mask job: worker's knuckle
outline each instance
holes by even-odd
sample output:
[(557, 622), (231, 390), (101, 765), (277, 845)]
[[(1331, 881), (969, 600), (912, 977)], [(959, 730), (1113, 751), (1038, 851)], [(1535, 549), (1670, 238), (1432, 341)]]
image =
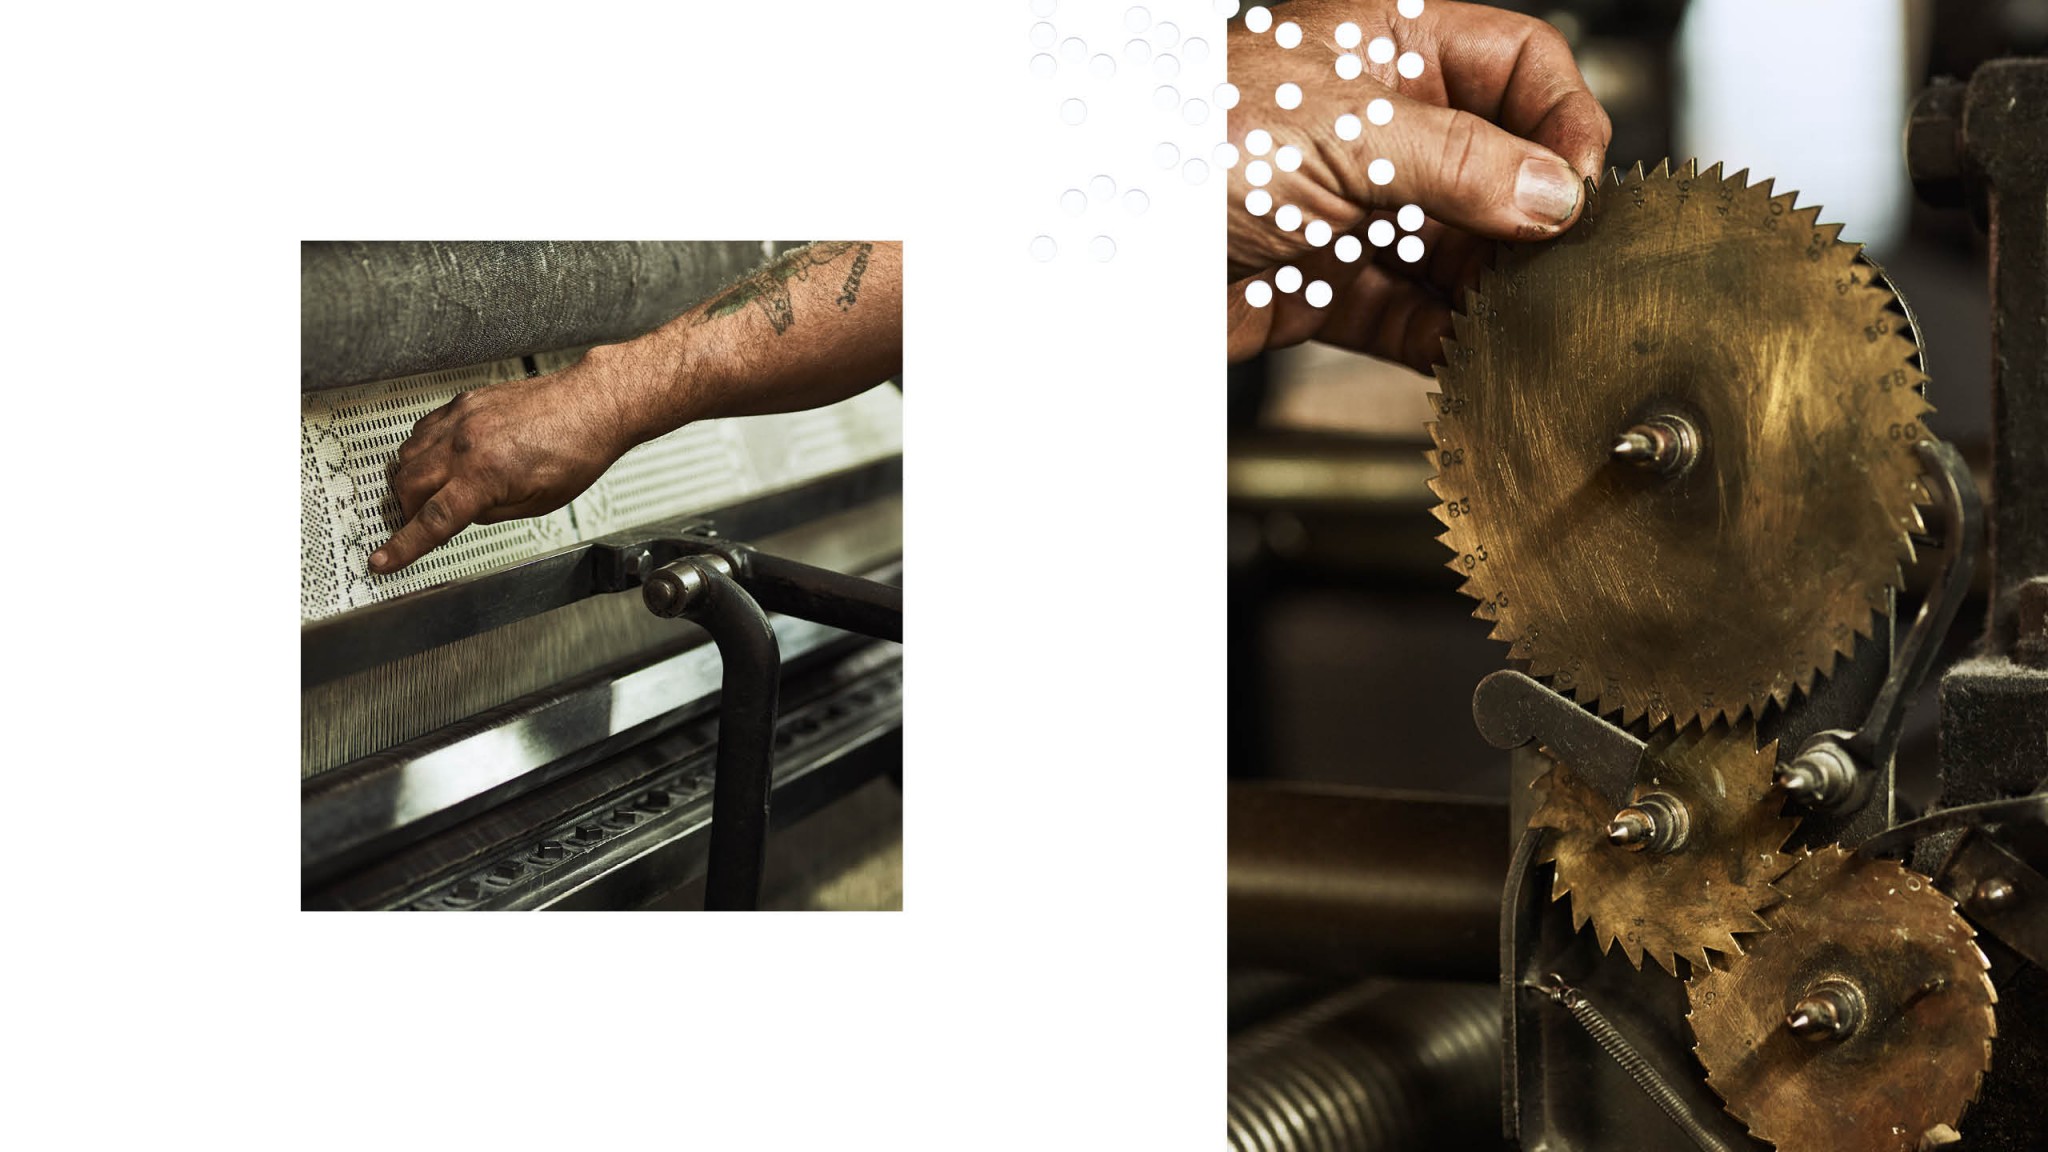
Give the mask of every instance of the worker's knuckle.
[(1439, 182), (1444, 189), (1455, 194), (1473, 189), (1473, 182), (1481, 177), (1484, 151), (1484, 123), (1474, 114), (1459, 110), (1453, 112), (1447, 122), (1440, 144), (1437, 162)]

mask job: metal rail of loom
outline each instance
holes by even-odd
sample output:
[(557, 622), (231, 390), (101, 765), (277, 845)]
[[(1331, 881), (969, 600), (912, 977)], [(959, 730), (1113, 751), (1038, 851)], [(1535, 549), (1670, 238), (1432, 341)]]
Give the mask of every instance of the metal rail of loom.
[[(786, 726), (778, 726), (784, 660), (777, 632), (794, 622), (900, 643), (900, 564), (865, 578), (819, 568), (741, 543), (900, 493), (900, 456), (873, 463), (707, 513), (611, 536), (490, 574), (425, 590), (302, 629), (302, 688), (309, 688), (587, 599), (637, 590), (655, 615), (690, 619), (708, 631), (722, 664), (715, 733), (678, 700), (663, 724), (644, 724), (597, 739), (554, 737), (563, 714), (587, 713), (623, 692), (662, 692), (662, 663), (635, 669), (608, 668), (312, 779), (302, 784), (302, 895), (306, 907), (538, 907), (562, 895), (534, 876), (566, 861), (616, 858), (630, 846), (682, 869), (706, 856), (705, 908), (737, 911), (759, 906), (771, 801), (788, 784), (799, 813), (825, 802), (832, 778), (859, 778), (829, 761), (900, 758), (900, 676), (893, 648), (810, 638), (797, 664), (826, 688), (803, 693)], [(676, 783), (646, 787), (635, 800), (560, 837), (543, 834), (499, 858), (484, 878), (439, 883), (436, 895), (416, 900), (420, 874), (446, 880), (449, 864), (474, 864), (480, 847), (509, 842), (615, 787), (654, 763), (671, 764)], [(477, 759), (447, 755), (467, 743), (521, 754), (492, 756), (479, 777)], [(452, 851), (420, 841), (453, 837)], [(778, 760), (792, 779), (776, 779)]]

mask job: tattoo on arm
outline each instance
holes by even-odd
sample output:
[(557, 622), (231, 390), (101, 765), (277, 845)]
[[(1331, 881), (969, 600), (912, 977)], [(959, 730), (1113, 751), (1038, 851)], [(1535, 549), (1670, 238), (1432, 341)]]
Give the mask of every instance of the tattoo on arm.
[(863, 242), (818, 242), (794, 250), (777, 261), (747, 276), (703, 305), (697, 317), (698, 324), (742, 311), (751, 303), (759, 308), (779, 337), (794, 324), (795, 312), (789, 282), (809, 280), (813, 270), (829, 267), (852, 252), (852, 264), (835, 302), (842, 312), (853, 308), (874, 244)]

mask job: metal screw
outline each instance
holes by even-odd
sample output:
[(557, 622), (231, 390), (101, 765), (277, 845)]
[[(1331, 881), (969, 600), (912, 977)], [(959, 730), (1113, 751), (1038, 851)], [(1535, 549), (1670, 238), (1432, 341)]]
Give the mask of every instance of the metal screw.
[(578, 827), (575, 832), (574, 838), (586, 844), (598, 842), (603, 838), (603, 829), (597, 824), (587, 824)]
[(1617, 813), (1607, 830), (1609, 843), (1633, 851), (1648, 850), (1660, 854), (1673, 852), (1684, 846), (1689, 833), (1689, 813), (1684, 803), (1674, 796), (1662, 793), (1651, 793), (1639, 798), (1635, 803)]
[(1971, 896), (1971, 906), (1983, 911), (1992, 912), (2001, 911), (2014, 903), (2018, 895), (2016, 888), (2006, 878), (1994, 876), (1985, 878), (1976, 885)]
[(1697, 458), (1699, 437), (1691, 422), (1674, 415), (1659, 415), (1637, 424), (1620, 434), (1611, 448), (1612, 458), (1618, 462), (1668, 475), (1678, 475), (1689, 469)]
[(1831, 740), (1820, 740), (1805, 749), (1792, 761), (1779, 767), (1775, 779), (1796, 802), (1809, 809), (1824, 810), (1836, 807), (1853, 794), (1857, 779), (1857, 767), (1845, 750)]
[(672, 797), (670, 793), (664, 790), (657, 789), (649, 792), (637, 801), (636, 806), (645, 811), (652, 812), (664, 810), (672, 804)]
[(632, 826), (637, 818), (637, 814), (627, 809), (620, 809), (612, 812), (605, 818), (605, 822), (616, 827)]
[(1845, 980), (1827, 980), (1809, 989), (1787, 1014), (1786, 1025), (1794, 1034), (1808, 1040), (1841, 1040), (1852, 1034), (1861, 1022), (1864, 1006), (1863, 994), (1855, 985)]
[(546, 841), (539, 845), (534, 855), (536, 859), (544, 861), (557, 861), (563, 859), (566, 854), (566, 847), (558, 841)]
[(465, 880), (453, 885), (449, 893), (452, 898), (465, 901), (477, 899), (481, 893), (481, 886), (475, 880)]
[(502, 879), (509, 880), (517, 877), (525, 871), (525, 866), (517, 861), (508, 860), (499, 863), (492, 870), (493, 875)]

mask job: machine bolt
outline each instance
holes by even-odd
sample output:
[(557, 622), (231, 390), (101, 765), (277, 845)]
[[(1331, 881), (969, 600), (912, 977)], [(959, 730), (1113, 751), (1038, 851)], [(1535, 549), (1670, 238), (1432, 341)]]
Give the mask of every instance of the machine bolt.
[(546, 841), (539, 845), (533, 857), (542, 861), (558, 861), (564, 858), (566, 854), (566, 847), (558, 841)]
[(525, 870), (525, 866), (517, 861), (508, 860), (499, 863), (492, 870), (492, 875), (503, 880), (511, 880), (522, 874)]
[(475, 880), (466, 880), (457, 883), (451, 887), (449, 894), (453, 899), (464, 901), (476, 900), (481, 894), (481, 886)]
[(1779, 767), (1775, 779), (1797, 803), (1808, 809), (1826, 810), (1838, 807), (1854, 793), (1858, 775), (1855, 763), (1841, 746), (1832, 740), (1819, 740), (1800, 752), (1794, 760)]
[(668, 808), (672, 803), (672, 795), (665, 790), (657, 789), (649, 792), (636, 802), (636, 806), (644, 811), (655, 812)]
[(1607, 833), (1610, 844), (1633, 851), (1649, 851), (1662, 854), (1676, 851), (1684, 846), (1689, 832), (1689, 813), (1683, 802), (1668, 794), (1652, 793), (1640, 798), (1633, 804), (1617, 813), (1608, 826)]
[(1864, 1010), (1864, 1000), (1860, 989), (1846, 980), (1826, 980), (1810, 988), (1789, 1011), (1786, 1018), (1787, 1027), (1797, 1036), (1812, 1041), (1846, 1039), (1860, 1024)]
[(601, 840), (604, 834), (603, 830), (598, 824), (587, 824), (578, 827), (573, 835), (575, 839), (585, 844), (592, 844)]
[(1689, 421), (1676, 415), (1659, 415), (1637, 424), (1620, 434), (1611, 448), (1612, 458), (1618, 462), (1672, 476), (1685, 473), (1697, 459), (1699, 440), (1697, 432)]
[(1998, 912), (2011, 906), (2017, 900), (2018, 892), (2011, 882), (2001, 876), (1986, 877), (1976, 885), (1970, 897), (1972, 907), (1985, 912)]

